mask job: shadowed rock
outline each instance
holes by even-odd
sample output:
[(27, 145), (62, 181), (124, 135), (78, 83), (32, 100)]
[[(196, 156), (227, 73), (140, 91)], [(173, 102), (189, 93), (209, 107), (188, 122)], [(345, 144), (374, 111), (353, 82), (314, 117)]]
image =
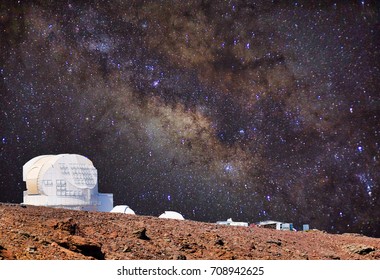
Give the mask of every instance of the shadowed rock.
[(275, 244), (279, 246), (283, 245), (282, 244), (281, 241), (275, 240), (269, 240), (267, 241), (266, 242), (266, 243)]
[(350, 252), (361, 255), (366, 255), (374, 251), (375, 251), (375, 249), (374, 247), (358, 244), (360, 245), (355, 244), (351, 244), (346, 247)]
[(150, 240), (150, 239), (146, 234), (146, 228), (141, 228), (143, 229), (139, 229), (133, 232), (134, 235), (138, 238), (144, 240)]
[(79, 236), (70, 236), (70, 237), (63, 241), (56, 243), (59, 245), (74, 252), (76, 252), (86, 256), (89, 256), (95, 258), (95, 259), (104, 260), (104, 254), (101, 249), (101, 245), (100, 244), (89, 239), (84, 238)]

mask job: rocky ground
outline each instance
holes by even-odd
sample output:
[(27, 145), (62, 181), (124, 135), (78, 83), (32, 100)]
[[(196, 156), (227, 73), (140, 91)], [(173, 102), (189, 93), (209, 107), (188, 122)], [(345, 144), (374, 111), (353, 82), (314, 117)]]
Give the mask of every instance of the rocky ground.
[(316, 230), (305, 232), (289, 232), (253, 227), (233, 227), (193, 221), (184, 221), (160, 219), (155, 217), (130, 215), (115, 213), (101, 213), (9, 204), (0, 204), (0, 259), (41, 259), (45, 260), (90, 259), (124, 260), (133, 259), (260, 259), (268, 260), (277, 259), (291, 260), (296, 259), (380, 259), (380, 239), (363, 236), (356, 234), (330, 234)]

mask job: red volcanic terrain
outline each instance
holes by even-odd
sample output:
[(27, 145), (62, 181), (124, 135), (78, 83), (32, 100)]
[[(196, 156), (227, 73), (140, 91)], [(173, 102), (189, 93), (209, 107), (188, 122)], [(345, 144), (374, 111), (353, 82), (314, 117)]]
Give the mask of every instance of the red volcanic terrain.
[(139, 216), (116, 213), (106, 213), (79, 211), (32, 206), (24, 206), (13, 204), (0, 204), (0, 259), (38, 259), (42, 260), (103, 259), (111, 260), (146, 259), (162, 260), (167, 259), (261, 259), (265, 260), (282, 259), (290, 260), (301, 259), (362, 259), (380, 259), (380, 239), (363, 236), (356, 234), (330, 234), (316, 230), (304, 232), (290, 232), (254, 227), (237, 227), (218, 225), (204, 222), (171, 220), (147, 216)]

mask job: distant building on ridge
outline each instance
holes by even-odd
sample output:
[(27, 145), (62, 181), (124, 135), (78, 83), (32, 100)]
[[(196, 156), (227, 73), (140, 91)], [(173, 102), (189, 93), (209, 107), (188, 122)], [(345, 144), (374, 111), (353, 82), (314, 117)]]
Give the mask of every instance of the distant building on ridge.
[(121, 213), (135, 215), (135, 213), (129, 206), (125, 205), (118, 205), (114, 207), (110, 212), (115, 213)]
[(230, 218), (225, 221), (217, 221), (216, 223), (220, 225), (238, 226), (241, 226), (248, 227), (248, 223), (246, 222), (236, 222), (234, 221)]
[(288, 230), (293, 231), (293, 224), (291, 223), (285, 223), (277, 221), (269, 220), (265, 221), (262, 221), (257, 223), (257, 224), (259, 227), (276, 229), (279, 230)]
[(169, 219), (184, 220), (185, 220), (183, 216), (179, 213), (174, 211), (165, 211), (164, 213), (159, 216), (159, 218)]

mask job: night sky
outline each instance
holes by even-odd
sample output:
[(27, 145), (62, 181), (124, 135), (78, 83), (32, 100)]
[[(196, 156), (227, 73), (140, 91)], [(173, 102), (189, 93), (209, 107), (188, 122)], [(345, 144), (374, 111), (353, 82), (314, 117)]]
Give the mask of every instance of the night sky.
[(305, 222), (311, 227), (336, 233), (353, 232), (380, 237), (380, 24), (379, 5), (374, 1), (159, 1), (29, 1), (1, 0), (0, 9), (0, 202), (22, 203), (22, 191), (27, 188), (22, 180), (22, 165), (32, 158), (44, 154), (78, 153), (91, 159), (98, 171), (100, 192), (114, 193), (114, 204), (128, 204), (137, 214), (158, 216), (165, 210), (179, 211), (187, 219), (212, 222), (229, 218), (238, 221), (254, 222), (269, 219), (291, 222), (298, 228)]

